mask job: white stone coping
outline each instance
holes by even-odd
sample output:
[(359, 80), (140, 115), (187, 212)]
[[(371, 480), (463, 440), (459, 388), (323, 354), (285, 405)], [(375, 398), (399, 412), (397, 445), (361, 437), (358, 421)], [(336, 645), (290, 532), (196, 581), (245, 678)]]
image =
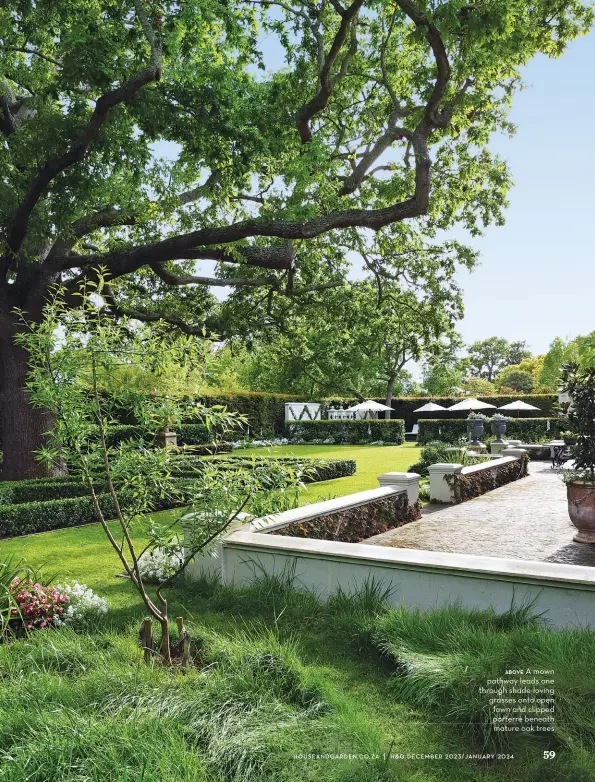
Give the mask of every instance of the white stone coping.
[(272, 514), (252, 521), (247, 526), (251, 532), (276, 530), (295, 523), (301, 523), (309, 521), (315, 518), (343, 511), (407, 492), (407, 487), (404, 483), (402, 486), (382, 486), (378, 488), (363, 491), (333, 499), (314, 503), (276, 514)]
[(464, 476), (487, 470), (497, 469), (508, 464), (519, 461), (519, 456), (504, 456), (477, 464), (466, 466), (459, 471), (459, 474)]
[(225, 548), (241, 550), (255, 554), (259, 551), (310, 558), (338, 561), (358, 561), (362, 564), (372, 564), (402, 569), (435, 572), (449, 572), (463, 574), (469, 577), (482, 578), (488, 576), (493, 579), (507, 581), (520, 581), (542, 584), (554, 584), (559, 587), (570, 589), (580, 587), (595, 591), (595, 568), (590, 567), (529, 560), (511, 559), (413, 549), (406, 549), (303, 538), (276, 536), (241, 530), (232, 533), (221, 542)]

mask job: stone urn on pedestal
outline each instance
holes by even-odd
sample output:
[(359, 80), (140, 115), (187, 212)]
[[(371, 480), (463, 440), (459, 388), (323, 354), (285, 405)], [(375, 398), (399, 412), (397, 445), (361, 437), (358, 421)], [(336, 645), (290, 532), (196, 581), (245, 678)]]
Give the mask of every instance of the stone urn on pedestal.
[(484, 434), (484, 419), (479, 417), (470, 417), (468, 420), (468, 432), (471, 442), (471, 446), (482, 446), (481, 439)]
[(492, 433), (495, 437), (495, 442), (499, 443), (503, 443), (502, 436), (506, 433), (507, 425), (507, 420), (505, 416), (499, 417), (493, 416), (491, 425)]

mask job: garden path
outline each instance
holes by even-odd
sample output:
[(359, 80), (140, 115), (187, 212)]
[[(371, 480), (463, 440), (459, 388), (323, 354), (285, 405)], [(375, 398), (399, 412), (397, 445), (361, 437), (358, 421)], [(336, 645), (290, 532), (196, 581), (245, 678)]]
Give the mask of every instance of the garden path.
[(367, 539), (365, 544), (509, 558), (557, 562), (569, 564), (595, 566), (595, 546), (573, 543), (572, 538), (576, 531), (568, 517), (565, 487), (560, 477), (544, 462), (530, 462), (530, 476), (491, 491), (482, 496), (458, 505), (429, 504), (422, 508), (422, 519)]

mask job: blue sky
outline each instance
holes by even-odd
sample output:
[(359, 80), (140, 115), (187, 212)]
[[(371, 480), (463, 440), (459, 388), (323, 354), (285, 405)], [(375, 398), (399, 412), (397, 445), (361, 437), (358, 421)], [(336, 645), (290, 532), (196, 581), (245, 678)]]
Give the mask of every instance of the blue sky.
[(523, 71), (528, 87), (516, 97), (511, 116), (518, 129), (514, 136), (494, 139), (493, 147), (508, 161), (515, 182), (504, 226), (488, 228), (485, 235), (472, 243), (481, 252), (481, 266), (471, 273), (461, 273), (458, 279), (464, 290), (466, 314), (459, 329), (467, 342), (495, 335), (512, 340), (525, 339), (534, 353), (544, 353), (553, 338), (587, 333), (595, 329), (594, 298), (595, 288), (595, 92), (593, 81), (595, 70), (595, 33), (572, 43), (560, 59), (536, 58)]

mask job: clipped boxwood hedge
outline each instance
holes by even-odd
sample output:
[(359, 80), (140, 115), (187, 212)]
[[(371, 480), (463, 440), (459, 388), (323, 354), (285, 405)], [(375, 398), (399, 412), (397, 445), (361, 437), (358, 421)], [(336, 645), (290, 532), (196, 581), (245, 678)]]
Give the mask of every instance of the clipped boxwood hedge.
[(88, 489), (82, 481), (75, 477), (66, 476), (62, 478), (35, 479), (20, 481), (14, 481), (0, 482), (0, 507), (8, 505), (17, 505), (23, 503), (50, 501), (88, 495)]
[(323, 420), (292, 422), (286, 421), (286, 427), (287, 435), (292, 442), (340, 444), (362, 444), (381, 441), (386, 443), (399, 445), (405, 441), (405, 428), (404, 421), (399, 419), (383, 420), (373, 420)]
[[(194, 423), (184, 423), (176, 427), (176, 431), (178, 435), (178, 443), (181, 445), (209, 445), (219, 438), (211, 431), (204, 424)], [(140, 428), (135, 426), (121, 424), (123, 425), (114, 425), (109, 428), (108, 437), (107, 436), (108, 445), (113, 446), (117, 445), (121, 442), (131, 439), (138, 439), (142, 432)]]
[[(0, 483), (0, 537), (13, 537), (96, 522), (93, 504), (82, 481), (74, 477), (63, 477)], [(355, 460), (311, 460), (287, 457), (279, 460), (296, 466), (311, 465), (313, 469), (305, 478), (303, 482), (318, 482), (355, 474), (356, 466)], [(181, 456), (171, 472), (178, 478), (178, 486), (182, 488), (192, 483), (192, 479), (196, 477), (196, 468), (205, 462), (195, 456)], [(256, 466), (265, 466), (273, 458), (261, 457), (247, 457), (217, 458), (217, 467), (223, 470), (232, 468), (239, 462), (245, 467), (247, 462)], [(99, 493), (99, 499), (105, 518), (115, 518), (115, 509), (111, 497), (105, 493)], [(158, 505), (159, 510), (166, 510), (176, 506), (173, 502), (163, 500)], [(98, 483), (96, 490), (101, 491)]]
[[(504, 439), (516, 439), (531, 443), (542, 443), (558, 437), (560, 432), (564, 429), (564, 422), (558, 418), (511, 418), (507, 423), (507, 429)], [(419, 419), (418, 443), (422, 445), (438, 440), (454, 444), (462, 437), (467, 436), (467, 419)], [(486, 419), (484, 430), (486, 436), (492, 436), (491, 425)]]
[(223, 465), (224, 470), (226, 465), (231, 469), (239, 462), (245, 465), (266, 466), (267, 461), (272, 460), (292, 466), (296, 468), (307, 466), (311, 468), (304, 477), (304, 483), (318, 482), (337, 479), (355, 474), (357, 465), (355, 460), (337, 459), (331, 460), (301, 459), (297, 457), (261, 457), (240, 456), (216, 460), (218, 465)]

